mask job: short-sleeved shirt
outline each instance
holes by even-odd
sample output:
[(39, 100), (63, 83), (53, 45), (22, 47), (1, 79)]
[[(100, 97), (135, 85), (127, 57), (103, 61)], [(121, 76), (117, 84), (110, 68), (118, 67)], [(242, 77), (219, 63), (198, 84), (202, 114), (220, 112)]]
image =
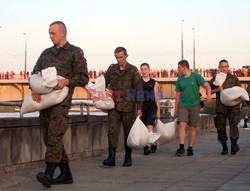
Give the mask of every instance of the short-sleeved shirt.
[(199, 93), (200, 87), (204, 85), (206, 81), (205, 80), (200, 74), (193, 72), (192, 71), (189, 77), (184, 77), (182, 74), (178, 79), (176, 85), (176, 92), (180, 92), (181, 93), (180, 100), (180, 106), (184, 106), (190, 108), (190, 107), (194, 107), (200, 104), (200, 97)]

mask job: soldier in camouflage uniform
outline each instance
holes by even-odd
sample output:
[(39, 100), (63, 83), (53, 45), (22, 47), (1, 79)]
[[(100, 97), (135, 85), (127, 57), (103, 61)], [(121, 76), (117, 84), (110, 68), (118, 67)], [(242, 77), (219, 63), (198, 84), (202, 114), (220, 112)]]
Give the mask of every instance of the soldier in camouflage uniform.
[(109, 122), (108, 137), (109, 151), (109, 155), (107, 159), (103, 161), (103, 165), (111, 166), (115, 166), (115, 157), (116, 149), (118, 145), (118, 138), (121, 125), (123, 125), (124, 135), (125, 158), (123, 166), (132, 166), (132, 161), (131, 157), (132, 149), (127, 146), (126, 141), (131, 128), (135, 120), (136, 114), (136, 108), (137, 110), (137, 115), (142, 116), (141, 109), (142, 105), (142, 101), (138, 100), (136, 96), (138, 91), (139, 92), (143, 90), (140, 75), (136, 67), (130, 64), (126, 60), (128, 56), (126, 49), (122, 47), (117, 47), (114, 52), (118, 64), (112, 64), (108, 69), (105, 75), (106, 85), (108, 85), (112, 93), (115, 104), (115, 108), (109, 111), (108, 116)]
[(222, 86), (216, 86), (212, 83), (215, 81), (215, 76), (211, 79), (210, 84), (212, 90), (211, 93), (216, 93), (216, 116), (214, 119), (215, 125), (217, 129), (218, 136), (218, 140), (222, 145), (222, 150), (221, 154), (223, 155), (227, 155), (228, 153), (227, 141), (228, 139), (226, 131), (226, 125), (227, 119), (228, 117), (230, 128), (231, 151), (231, 155), (235, 155), (239, 150), (239, 146), (237, 143), (237, 141), (239, 137), (239, 131), (237, 127), (237, 126), (239, 122), (240, 108), (240, 104), (238, 104), (234, 106), (226, 106), (220, 102), (220, 92), (224, 89), (231, 88), (234, 86), (241, 86), (239, 79), (236, 76), (229, 73), (229, 65), (227, 60), (222, 60), (219, 62), (219, 66), (220, 72), (227, 73), (226, 79), (223, 84)]
[[(51, 24), (49, 28), (49, 34), (54, 46), (43, 51), (38, 60), (33, 70), (33, 74), (49, 67), (56, 67), (58, 74), (66, 79), (58, 80), (57, 86), (53, 89), (61, 89), (68, 85), (69, 92), (66, 98), (61, 103), (46, 109), (40, 111), (40, 123), (42, 130), (44, 141), (47, 148), (45, 156), (46, 167), (45, 172), (41, 172), (37, 174), (37, 180), (47, 187), (51, 187), (51, 184), (73, 183), (73, 180), (69, 166), (69, 160), (63, 145), (62, 139), (68, 126), (68, 113), (71, 106), (72, 96), (74, 91), (74, 87), (79, 86), (84, 87), (88, 82), (88, 75), (86, 59), (84, 57), (83, 51), (79, 48), (74, 46), (67, 42), (66, 35), (67, 33), (65, 24), (59, 20)], [(41, 97), (37, 92), (32, 92), (32, 97), (34, 101), (41, 102)], [(56, 179), (53, 179), (54, 169), (59, 166), (61, 173)]]

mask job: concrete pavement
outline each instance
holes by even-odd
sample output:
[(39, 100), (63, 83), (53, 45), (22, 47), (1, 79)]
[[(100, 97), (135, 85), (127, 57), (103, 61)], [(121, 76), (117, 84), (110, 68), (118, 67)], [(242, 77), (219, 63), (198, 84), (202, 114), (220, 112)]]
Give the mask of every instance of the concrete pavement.
[[(160, 146), (160, 148), (156, 153), (145, 156), (142, 154), (142, 150), (133, 150), (133, 167), (122, 167), (124, 152), (117, 153), (117, 167), (104, 167), (101, 162), (106, 158), (106, 154), (98, 157), (81, 160), (75, 160), (70, 163), (74, 178), (74, 183), (70, 185), (53, 185), (50, 190), (61, 191), (145, 191), (197, 191), (210, 191), (214, 190), (225, 191), (232, 191), (237, 190), (241, 191), (250, 191), (250, 130), (240, 129), (240, 140), (239, 138), (240, 151), (234, 156), (229, 155), (225, 156), (220, 155), (221, 150), (221, 146), (217, 141), (217, 136), (215, 128), (208, 131), (198, 136), (194, 148), (194, 156), (177, 157), (174, 155), (178, 145), (178, 140), (175, 140), (168, 144)], [(36, 173), (45, 169), (37, 167), (0, 175), (0, 189), (6, 191), (25, 191), (48, 190), (35, 180)], [(56, 172), (56, 176), (59, 172), (59, 171)]]

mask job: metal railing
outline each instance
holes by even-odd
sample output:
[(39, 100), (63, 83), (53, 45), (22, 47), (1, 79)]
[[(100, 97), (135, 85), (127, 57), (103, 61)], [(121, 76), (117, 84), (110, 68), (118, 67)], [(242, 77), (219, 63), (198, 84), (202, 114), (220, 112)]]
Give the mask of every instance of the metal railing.
[[(84, 113), (84, 107), (86, 107), (86, 111), (87, 115), (90, 115), (90, 107), (92, 107), (95, 105), (91, 103), (87, 103), (82, 101), (75, 101), (71, 103), (71, 106), (79, 106), (80, 108), (80, 115), (83, 115)], [(10, 106), (17, 107), (21, 108), (22, 104), (22, 101), (14, 102), (10, 102), (4, 101), (6, 102), (0, 102), (0, 106)], [(20, 115), (20, 118), (23, 118), (23, 114), (20, 113), (20, 112), (19, 110)]]

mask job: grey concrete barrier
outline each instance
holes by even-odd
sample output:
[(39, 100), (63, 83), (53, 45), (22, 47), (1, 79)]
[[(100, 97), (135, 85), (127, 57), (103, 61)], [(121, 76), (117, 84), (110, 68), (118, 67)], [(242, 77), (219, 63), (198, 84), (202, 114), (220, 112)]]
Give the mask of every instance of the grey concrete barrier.
[[(46, 148), (43, 142), (43, 138), (38, 118), (6, 118), (4, 119), (0, 119), (0, 173), (11, 171), (24, 168), (28, 166), (33, 166), (37, 164), (43, 164)], [(88, 116), (74, 115), (70, 117), (67, 131), (63, 139), (66, 151), (71, 160), (79, 158), (82, 159), (88, 157), (93, 157), (107, 152), (108, 146), (107, 134), (108, 128), (108, 120), (107, 116), (100, 116), (90, 115)], [(213, 116), (202, 116), (200, 125), (198, 131), (200, 132), (204, 132), (208, 129), (214, 127), (213, 122)], [(124, 141), (122, 128), (121, 128), (119, 140), (119, 145), (118, 150), (122, 151)], [(170, 115), (162, 115), (162, 121), (164, 122), (171, 121)]]

